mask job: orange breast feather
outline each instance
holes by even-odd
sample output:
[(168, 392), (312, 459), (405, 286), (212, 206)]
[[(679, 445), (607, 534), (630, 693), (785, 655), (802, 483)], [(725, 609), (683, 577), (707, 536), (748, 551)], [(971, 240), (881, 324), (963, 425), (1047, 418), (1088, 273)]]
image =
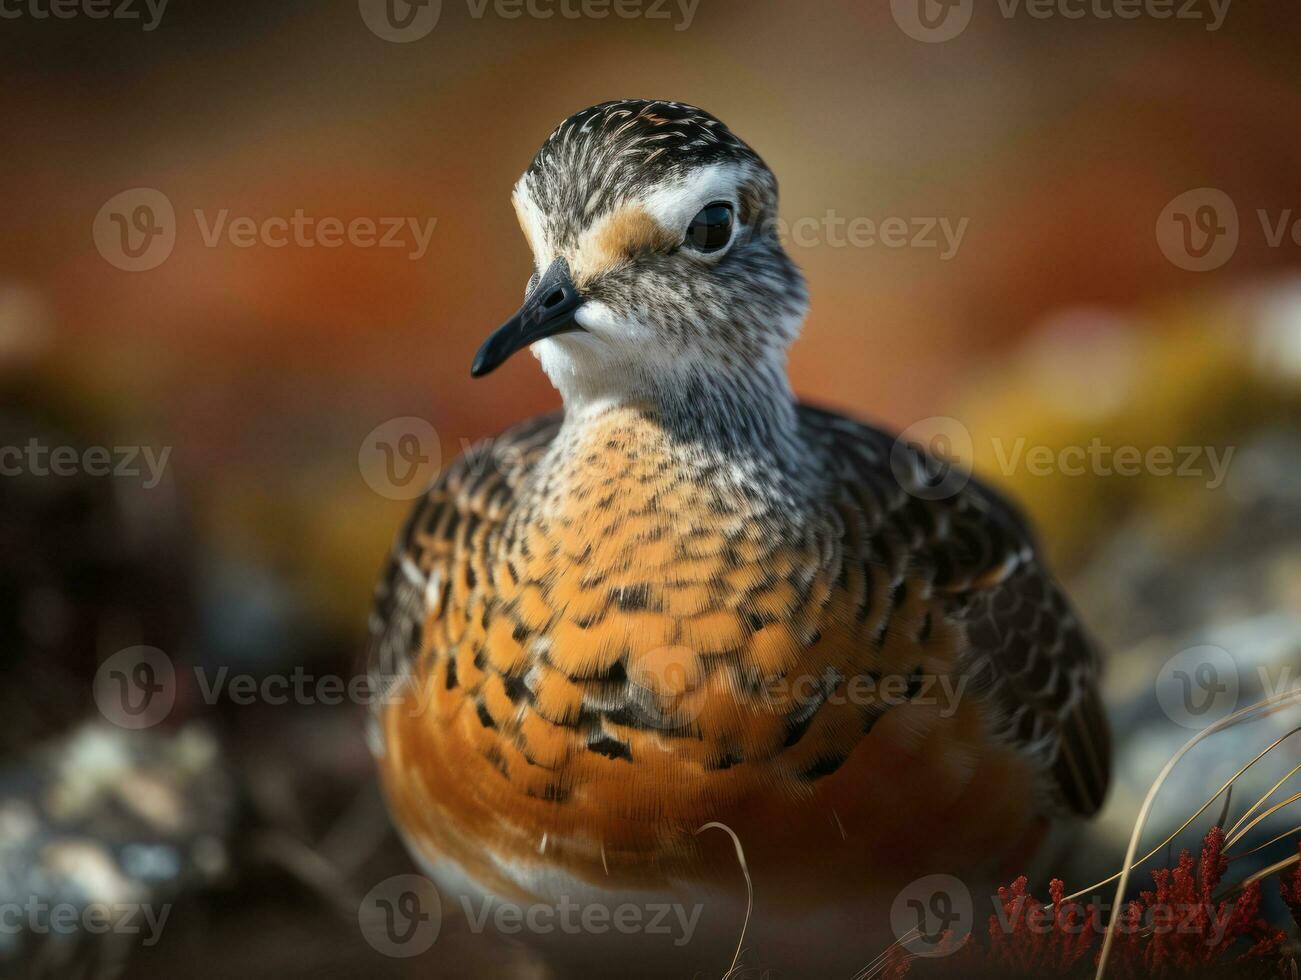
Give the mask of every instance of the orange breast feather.
[[(846, 887), (911, 876), (918, 855), (937, 868), (1001, 852), (1029, 826), (1029, 767), (1010, 750), (991, 744), (981, 703), (952, 671), (963, 637), (904, 559), (872, 553), (870, 518), (857, 501), (830, 491), (818, 518), (791, 534), (778, 514), (711, 477), (705, 461), (686, 458), (634, 412), (619, 412), (552, 456), (549, 473), (507, 511), (420, 549), (431, 583), (419, 648), (402, 693), (382, 710), (383, 778), (396, 817), (410, 841), (432, 860), (450, 859), (490, 889), (506, 894), (521, 890), (504, 868), (544, 864), (598, 884), (652, 886), (673, 879), (735, 878), (732, 859), (703, 853), (695, 831), (708, 821), (722, 821), (738, 832), (751, 867), (796, 883), (834, 879)], [(474, 488), (449, 486), (449, 505)]]

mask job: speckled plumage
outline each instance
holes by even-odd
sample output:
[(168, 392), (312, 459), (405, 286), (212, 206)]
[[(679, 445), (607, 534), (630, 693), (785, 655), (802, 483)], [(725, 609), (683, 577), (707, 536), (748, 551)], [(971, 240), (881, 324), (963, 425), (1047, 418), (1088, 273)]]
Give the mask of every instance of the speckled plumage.
[[(750, 223), (715, 263), (676, 252), (663, 228), (575, 276), (593, 302), (617, 311), (575, 335), (544, 340), (543, 364), (566, 396), (566, 413), (524, 423), (454, 463), (413, 511), (378, 589), (371, 668), (396, 682), (377, 719), (383, 777), (395, 817), (412, 848), (431, 866), (450, 864), (489, 893), (539, 895), (550, 870), (600, 888), (647, 888), (720, 874), (702, 858), (694, 831), (713, 820), (735, 828), (754, 867), (796, 885), (784, 898), (816, 892), (819, 866), (844, 871), (842, 889), (891, 876), (924, 845), (935, 868), (981, 863), (1008, 851), (1046, 815), (1095, 811), (1107, 786), (1109, 749), (1095, 689), (1097, 658), (1067, 603), (1037, 559), (1028, 528), (1009, 504), (974, 480), (952, 496), (931, 493), (935, 462), (879, 430), (794, 401), (780, 364), (804, 305), (803, 281), (760, 216), (775, 213), (775, 183), (757, 156), (700, 109), (634, 101), (586, 109), (553, 133), (521, 183), (525, 210), (546, 214), (529, 235), (541, 271), (559, 254), (575, 265), (592, 224), (704, 165), (736, 164), (738, 208), (750, 194)], [(663, 343), (654, 352), (621, 347), (622, 330), (647, 332)], [(595, 188), (593, 159), (616, 162)]]

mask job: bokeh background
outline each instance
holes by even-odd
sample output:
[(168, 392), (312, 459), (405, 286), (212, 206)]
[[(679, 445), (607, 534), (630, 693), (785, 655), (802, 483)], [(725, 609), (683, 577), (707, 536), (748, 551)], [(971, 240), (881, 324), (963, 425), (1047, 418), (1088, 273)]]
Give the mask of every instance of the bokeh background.
[[(157, 946), (11, 933), (0, 938), (0, 962), (62, 976), (69, 963), (136, 976), (477, 975), (515, 971), (518, 952), (489, 950), (449, 920), (434, 952), (411, 963), (377, 955), (356, 926), (357, 901), (376, 880), (408, 869), (373, 785), (358, 706), (205, 699), (190, 670), (354, 677), (374, 578), (407, 502), (380, 488), (367, 437), (396, 418), (428, 422), (434, 461), (558, 401), (533, 359), (520, 356), (485, 381), (467, 372), (478, 342), (515, 307), (531, 267), (507, 195), (546, 133), (575, 109), (614, 97), (660, 97), (703, 105), (754, 146), (780, 177), (783, 220), (805, 232), (788, 246), (810, 281), (813, 311), (790, 359), (795, 389), (807, 398), (910, 432), (965, 436), (978, 473), (1013, 490), (1040, 525), (1045, 546), (1111, 653), (1108, 692), (1120, 742), (1121, 779), (1104, 819), (1054, 853), (1067, 879), (1114, 870), (1147, 780), (1190, 732), (1162, 710), (1160, 671), (1171, 655), (1205, 643), (1224, 648), (1243, 669), (1300, 662), (1301, 238), (1286, 230), (1301, 217), (1301, 9), (1283, 1), (1227, 4), (1193, 4), (1198, 19), (1086, 15), (1043, 19), (978, 2), (963, 32), (939, 44), (910, 37), (886, 0), (698, 0), (597, 17), (576, 0), (527, 9), (444, 0), (427, 35), (399, 44), (370, 28), (356, 0), (172, 1), (157, 18), (138, 3), (139, 19), (39, 16), (45, 5), (24, 0), (1, 20), (0, 444), (169, 448), (164, 478), (0, 476), (0, 748), (0, 857), (11, 894), (162, 896), (176, 911)], [(206, 244), (195, 210), (205, 218), (401, 218), (434, 225), (427, 249)], [(1084, 447), (1097, 437), (1108, 446), (1232, 448), (1228, 477), (1050, 473), (999, 464), (1015, 446)], [(140, 644), (162, 649), (177, 673), (175, 706), (160, 723), (130, 738), (97, 710), (93, 679), (109, 657)], [(175, 210), (175, 245), (156, 268), (126, 272), (105, 255), (95, 219), (115, 196), (142, 187), (163, 194)], [(919, 244), (847, 243), (836, 228), (894, 218), (964, 229), (955, 250), (936, 228)], [(1207, 206), (1238, 241), (1205, 260), (1179, 248), (1179, 214), (1199, 223)], [(1211, 786), (1214, 759), (1241, 760), (1263, 745), (1258, 731), (1206, 762), (1158, 825)]]

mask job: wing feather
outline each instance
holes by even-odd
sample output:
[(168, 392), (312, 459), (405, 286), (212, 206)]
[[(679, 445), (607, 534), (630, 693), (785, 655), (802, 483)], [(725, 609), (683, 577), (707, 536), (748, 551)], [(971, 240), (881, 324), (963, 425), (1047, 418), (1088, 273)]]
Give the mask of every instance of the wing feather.
[(1098, 693), (1100, 655), (1065, 596), (1040, 559), (1028, 523), (1010, 502), (974, 478), (946, 483), (953, 471), (945, 462), (878, 429), (808, 406), (801, 406), (807, 428), (825, 441), (829, 457), (843, 461), (842, 479), (875, 486), (875, 497), (888, 512), (881, 521), (906, 548), (912, 573), (922, 576), (945, 602), (948, 615), (964, 627), (968, 644), (960, 665), (973, 679), (976, 692), (994, 707), (996, 734), (1035, 759), (1047, 775), (1048, 803), (1055, 809), (1088, 816), (1100, 807), (1109, 782), (1110, 736)]
[(476, 444), (442, 472), (424, 496), (417, 501), (395, 539), (376, 588), (369, 625), (367, 667), (373, 687), (384, 693), (405, 677), (422, 651), (434, 653), (421, 635), (427, 623), (439, 618), (454, 577), (476, 573), (494, 552), (495, 539), (511, 509), (510, 502), (518, 488), (559, 431), (562, 415), (554, 412), (516, 426), (496, 438)]

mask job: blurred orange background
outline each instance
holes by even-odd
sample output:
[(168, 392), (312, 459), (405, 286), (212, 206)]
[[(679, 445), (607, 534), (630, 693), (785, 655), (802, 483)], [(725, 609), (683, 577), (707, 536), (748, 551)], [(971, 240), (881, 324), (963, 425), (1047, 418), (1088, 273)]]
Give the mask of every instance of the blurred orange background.
[[(281, 548), (317, 589), (320, 560), (346, 579), (344, 610), (360, 618), (385, 533), (402, 511), (347, 474), (362, 436), (392, 415), (431, 419), (446, 453), (558, 401), (533, 361), (520, 357), (491, 379), (472, 384), (467, 368), (477, 343), (515, 307), (531, 265), (508, 202), (510, 187), (548, 131), (576, 108), (610, 98), (645, 96), (702, 104), (758, 149), (782, 180), (783, 217), (945, 217), (969, 222), (959, 251), (791, 245), (812, 286), (813, 311), (790, 364), (799, 393), (900, 426), (949, 407), (956, 390), (1055, 309), (1080, 306), (1132, 308), (1298, 264), (1301, 246), (1274, 248), (1250, 225), (1231, 264), (1207, 276), (1178, 269), (1159, 252), (1153, 226), (1164, 205), (1190, 187), (1222, 186), (1245, 212), (1299, 203), (1301, 80), (1295, 49), (1301, 13), (1293, 4), (1236, 4), (1214, 34), (1203, 21), (1006, 19), (984, 4), (960, 39), (925, 45), (902, 33), (886, 3), (702, 0), (689, 24), (671, 4), (665, 20), (503, 17), (448, 0), (432, 33), (411, 44), (388, 43), (366, 29), (355, 3), (174, 4), (151, 32), (122, 21), (6, 21), (0, 37), (8, 83), (0, 91), (8, 148), (0, 283), (22, 293), (22, 315), (43, 325), (56, 375), (88, 379), (129, 427), (147, 421), (174, 448), (173, 467), (207, 498), (224, 547)], [(415, 261), (402, 249), (206, 246), (191, 211), (245, 216), (398, 216), (437, 220), (428, 254)], [(90, 226), (105, 199), (139, 185), (167, 193), (179, 216), (176, 250), (152, 272), (122, 273), (96, 252)]]
[[(922, 44), (900, 30), (887, 3), (702, 0), (687, 19), (680, 5), (665, 4), (664, 18), (510, 17), (445, 0), (435, 30), (413, 43), (391, 43), (368, 30), (354, 2), (174, 4), (150, 32), (130, 21), (12, 19), (0, 31), (6, 141), (0, 286), (9, 296), (11, 361), (35, 356), (63, 396), (90, 401), (106, 427), (175, 446), (171, 465), (192, 498), (209, 546), (273, 563), (359, 629), (375, 567), (405, 506), (370, 493), (356, 469), (358, 445), (383, 420), (412, 414), (433, 422), (444, 454), (558, 402), (533, 360), (519, 357), (491, 379), (472, 383), (467, 368), (478, 342), (516, 306), (530, 260), (507, 199), (511, 185), (549, 130), (578, 107), (614, 97), (645, 96), (691, 101), (720, 116), (767, 159), (782, 181), (784, 218), (942, 218), (968, 222), (960, 249), (946, 261), (940, 249), (790, 245), (811, 282), (812, 313), (790, 364), (799, 393), (899, 427), (952, 408), (974, 379), (995, 377), (1021, 337), (1064, 309), (1143, 311), (1297, 267), (1301, 246), (1269, 247), (1254, 211), (1301, 205), (1301, 78), (1295, 48), (1301, 10), (1289, 3), (1232, 4), (1219, 31), (1204, 20), (1002, 17), (999, 6), (979, 4), (968, 30), (948, 43)], [(289, 216), (436, 219), (428, 254), (413, 260), (405, 249), (206, 246), (193, 210), (258, 219)], [(1243, 239), (1232, 261), (1213, 273), (1189, 273), (1164, 258), (1153, 231), (1163, 207), (1181, 192), (1209, 185), (1225, 190), (1243, 213)], [(91, 238), (96, 212), (116, 193), (140, 186), (167, 194), (179, 217), (175, 251), (157, 269), (129, 274), (104, 261)]]
[[(1301, 5), (1285, 2), (1150, 0), (1133, 19), (1100, 15), (1118, 2), (1063, 0), (1052, 17), (1032, 16), (1028, 2), (967, 0), (971, 23), (950, 41), (924, 43), (895, 19), (913, 0), (621, 0), (626, 17), (594, 0), (433, 0), (433, 29), (399, 44), (367, 26), (380, 0), (133, 3), (138, 19), (44, 16), (51, 0), (0, 0), (0, 103), (5, 181), (0, 186), (0, 447), (25, 443), (34, 418), (46, 443), (171, 447), (165, 486), (136, 495), (129, 481), (0, 480), (0, 529), (26, 542), (0, 562), (0, 619), (13, 675), (0, 679), (0, 755), (23, 748), (24, 782), (49, 741), (94, 714), (90, 678), (114, 651), (150, 643), (183, 665), (286, 673), (303, 665), (347, 675), (361, 654), (374, 578), (409, 503), (374, 491), (359, 460), (368, 434), (393, 419), (416, 417), (433, 425), (441, 459), (559, 402), (533, 358), (517, 357), (484, 381), (468, 377), (478, 343), (516, 308), (532, 266), (508, 194), (546, 134), (578, 108), (618, 97), (694, 102), (722, 119), (765, 158), (780, 179), (789, 250), (810, 281), (812, 312), (790, 358), (800, 395), (901, 430), (943, 415), (972, 435), (975, 468), (1023, 501), (1084, 614), (1110, 652), (1107, 696), (1121, 751), (1111, 803), (1088, 843), (1070, 839), (1053, 870), (1079, 881), (1114, 868), (1153, 768), (1183, 731), (1162, 721), (1155, 665), (1226, 624), (1257, 629), (1265, 655), (1294, 664), (1298, 619), (1265, 622), (1275, 612), (1301, 609), (1295, 464), (1301, 389), (1301, 236), (1286, 233), (1301, 217)], [(163, 734), (196, 720), (217, 732), (239, 789), (191, 795), (243, 808), (229, 863), (210, 861), (203, 887), (224, 875), (230, 892), (201, 898), (136, 975), (428, 975), (422, 962), (378, 964), (352, 922), (375, 869), (410, 870), (379, 800), (356, 706), (206, 704), (183, 684)], [(1241, 448), (1227, 490), (1195, 480), (1000, 470), (996, 444), (1078, 448), (1099, 437), (1112, 446)], [(204, 241), (209, 222), (291, 220), (297, 212), (314, 219), (433, 222), (428, 249), (363, 247)], [(175, 209), (175, 246), (155, 268), (126, 272), (104, 254), (96, 219), (117, 196), (147, 187)], [(1238, 248), (1209, 272), (1169, 258), (1156, 233), (1172, 202), (1205, 187), (1223, 192), (1237, 209)], [(449, 935), (435, 953), (444, 976), (473, 975), (481, 947)], [(909, 222), (906, 244), (844, 242), (848, 224)], [(81, 553), (140, 561), (126, 572), (107, 560), (86, 575)], [(1231, 646), (1246, 664), (1253, 647), (1238, 632)], [(1167, 6), (1199, 16), (1151, 16)]]

